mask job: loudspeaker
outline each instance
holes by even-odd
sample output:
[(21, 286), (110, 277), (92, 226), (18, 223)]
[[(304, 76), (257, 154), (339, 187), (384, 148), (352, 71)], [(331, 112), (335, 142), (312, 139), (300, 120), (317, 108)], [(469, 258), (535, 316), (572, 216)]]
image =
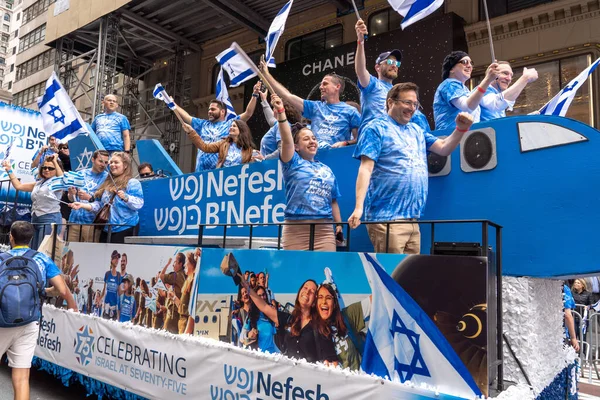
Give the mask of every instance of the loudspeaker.
[[(429, 177), (444, 176), (448, 175), (451, 171), (451, 155), (447, 156), (441, 156), (432, 152), (430, 152), (427, 157), (427, 161), (428, 167)], [(440, 140), (448, 136), (439, 136)]]
[(463, 137), (460, 144), (461, 164), (461, 169), (465, 172), (476, 172), (494, 169), (497, 164), (496, 144), (495, 129), (487, 127), (467, 132)]

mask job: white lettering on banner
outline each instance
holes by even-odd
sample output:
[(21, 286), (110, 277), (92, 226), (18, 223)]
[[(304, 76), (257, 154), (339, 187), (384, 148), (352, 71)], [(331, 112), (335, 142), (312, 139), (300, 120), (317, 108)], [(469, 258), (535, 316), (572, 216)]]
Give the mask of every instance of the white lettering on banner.
[(333, 61), (329, 58), (310, 64), (303, 65), (302, 72), (304, 76), (310, 76), (308, 75), (324, 72), (335, 68), (353, 65), (355, 60), (354, 61), (355, 53), (351, 52), (340, 56), (334, 56)]
[[(44, 334), (60, 336), (62, 344), (56, 351), (41, 345), (36, 346), (36, 356), (67, 369), (146, 398), (177, 400), (189, 399), (256, 400), (278, 399), (295, 400), (326, 400), (341, 399), (364, 400), (399, 398), (432, 399), (439, 398), (434, 391), (389, 381), (359, 373), (349, 374), (341, 370), (290, 359), (281, 355), (270, 355), (242, 349), (215, 340), (190, 336), (184, 339), (168, 333), (129, 324), (123, 324), (44, 305), (41, 329)], [(218, 305), (206, 304), (207, 309), (217, 310)], [(194, 329), (203, 329), (199, 323)]]
[[(276, 169), (248, 173), (249, 164), (244, 164), (239, 173), (225, 176), (223, 169), (211, 171), (203, 175), (191, 175), (169, 178), (169, 192), (172, 201), (194, 201), (194, 204), (158, 208), (154, 209), (154, 222), (157, 230), (162, 232), (165, 228), (170, 232), (181, 234), (187, 230), (197, 231), (201, 221), (206, 224), (251, 224), (282, 223), (284, 218), (285, 203), (274, 203), (272, 192), (283, 190), (283, 177), (279, 162)], [(253, 195), (266, 194), (261, 204), (254, 204), (246, 207), (246, 195), (248, 191)], [(238, 197), (234, 200), (218, 201), (221, 196)], [(202, 210), (197, 204), (202, 200), (206, 201)]]

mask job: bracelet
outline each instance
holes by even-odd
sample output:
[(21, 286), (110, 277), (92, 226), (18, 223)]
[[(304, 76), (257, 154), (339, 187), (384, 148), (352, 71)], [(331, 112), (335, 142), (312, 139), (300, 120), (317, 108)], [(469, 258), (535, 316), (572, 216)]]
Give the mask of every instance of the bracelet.
[(365, 41), (363, 40), (357, 40), (358, 45), (359, 44), (361, 44)]
[(481, 93), (484, 93), (485, 95), (486, 92), (487, 91), (479, 86), (477, 86), (477, 90)]
[(285, 113), (285, 108), (283, 108), (279, 110), (277, 110), (275, 111), (279, 114)]
[(260, 96), (258, 94), (254, 93), (253, 92), (252, 97), (258, 98)]
[(283, 123), (287, 121), (287, 118), (282, 120), (276, 120), (280, 123)]
[(344, 141), (344, 145), (347, 146), (349, 145), (349, 142), (348, 141)]
[(13, 172), (12, 168), (11, 170), (10, 168), (7, 172), (8, 175), (12, 174)]
[(469, 129), (462, 130), (457, 127), (454, 129), (458, 132), (462, 133), (466, 133), (468, 130)]

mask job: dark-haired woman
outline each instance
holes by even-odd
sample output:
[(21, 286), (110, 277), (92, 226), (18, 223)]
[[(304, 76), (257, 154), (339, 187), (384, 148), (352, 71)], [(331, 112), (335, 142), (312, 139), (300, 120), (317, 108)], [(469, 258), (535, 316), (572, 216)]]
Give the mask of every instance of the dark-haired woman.
[(241, 120), (235, 120), (231, 125), (228, 137), (220, 141), (213, 143), (206, 143), (198, 133), (188, 124), (183, 125), (185, 131), (192, 142), (196, 147), (206, 153), (218, 153), (218, 157), (217, 168), (234, 166), (251, 162), (255, 160), (253, 153), (255, 147), (248, 124)]
[(294, 309), (291, 314), (285, 311), (279, 311), (272, 307), (250, 287), (248, 283), (240, 273), (241, 284), (247, 289), (254, 304), (265, 316), (275, 323), (278, 334), (282, 339), (284, 354), (290, 357), (305, 359), (310, 362), (322, 362), (328, 365), (338, 365), (338, 360), (331, 334), (331, 330), (325, 321), (315, 315), (315, 305), (317, 286), (316, 282), (310, 279), (304, 282), (297, 293)]
[[(282, 142), (280, 157), (285, 185), (286, 199), (285, 221), (303, 225), (284, 225), (282, 243), (285, 250), (309, 250), (310, 234), (310, 223), (332, 222), (325, 224), (314, 225), (314, 250), (321, 251), (336, 251), (336, 240), (332, 224), (341, 222), (341, 215), (337, 200), (340, 195), (336, 179), (332, 171), (327, 165), (315, 160), (318, 144), (316, 136), (304, 124), (295, 124), (292, 128), (287, 122), (286, 113), (281, 100), (277, 95), (272, 95), (272, 100), (277, 118)], [(336, 232), (341, 233), (342, 227), (337, 225)]]
[(336, 351), (339, 361), (343, 368), (348, 368), (352, 370), (359, 370), (361, 363), (361, 356), (350, 337), (341, 311), (336, 291), (331, 284), (324, 283), (318, 287), (317, 295), (316, 308), (318, 317), (326, 322), (331, 329)]
[[(248, 345), (250, 343), (251, 348), (256, 348), (264, 352), (275, 353), (280, 353), (280, 351), (276, 345), (274, 339), (276, 332), (275, 324), (263, 313), (258, 308), (253, 302), (251, 302), (250, 311), (240, 338), (244, 344)], [(261, 286), (257, 286), (255, 289), (256, 294), (266, 303), (268, 304), (268, 297), (265, 288)]]
[(468, 54), (462, 51), (454, 51), (445, 57), (442, 68), (442, 77), (443, 81), (438, 87), (435, 94), (433, 107), (434, 111), (435, 127), (436, 130), (446, 129), (455, 127), (455, 119), (460, 112), (467, 112), (473, 115), (474, 119), (474, 123), (478, 123), (480, 119), (480, 109), (479, 105), (489, 85), (493, 83), (499, 74), (498, 63), (493, 63), (487, 69), (486, 74), (481, 83), (477, 86), (475, 90), (470, 91), (465, 84), (471, 77), (474, 64)]
[(35, 230), (31, 248), (37, 250), (45, 235), (51, 234), (51, 224), (54, 223), (58, 225), (62, 224), (62, 219), (59, 200), (62, 196), (62, 190), (51, 191), (49, 187), (49, 179), (62, 176), (63, 172), (60, 161), (55, 154), (45, 157), (43, 164), (39, 167), (37, 181), (35, 182), (21, 183), (14, 173), (9, 160), (4, 160), (3, 165), (13, 186), (17, 190), (27, 192), (31, 192), (32, 208), (32, 224), (34, 224)]
[[(274, 116), (274, 110), (271, 108), (268, 109), (264, 108), (265, 117), (271, 126), (271, 128), (266, 132), (261, 140), (260, 149), (261, 154), (267, 159), (278, 158), (280, 149), (279, 149), (281, 142), (281, 137), (277, 120)], [(283, 102), (283, 106), (285, 110), (287, 119), (290, 126), (296, 123), (301, 122), (302, 118), (300, 113), (288, 102)], [(268, 118), (272, 115), (272, 119)]]
[(138, 210), (142, 208), (144, 204), (143, 191), (140, 183), (137, 179), (133, 179), (132, 160), (128, 153), (120, 152), (113, 152), (111, 158), (109, 175), (98, 188), (94, 195), (95, 202), (89, 203), (73, 202), (70, 206), (74, 209), (82, 208), (97, 213), (105, 205), (112, 202), (109, 219), (100, 237), (100, 242), (106, 243), (108, 239), (108, 225), (112, 225), (111, 243), (124, 243), (125, 236), (132, 236), (139, 222)]

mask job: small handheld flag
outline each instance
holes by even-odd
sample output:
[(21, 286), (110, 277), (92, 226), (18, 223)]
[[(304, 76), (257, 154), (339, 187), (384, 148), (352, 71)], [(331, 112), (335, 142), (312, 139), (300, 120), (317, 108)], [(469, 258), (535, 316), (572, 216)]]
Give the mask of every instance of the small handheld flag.
[(177, 108), (174, 102), (170, 96), (169, 96), (164, 88), (161, 83), (157, 83), (153, 91), (153, 97), (159, 100), (160, 100), (164, 101), (171, 110), (175, 110)]
[(216, 99), (222, 102), (226, 105), (227, 112), (226, 117), (226, 121), (236, 117), (237, 115), (233, 106), (230, 98), (228, 92), (225, 82), (223, 78), (223, 69), (221, 68), (218, 75), (216, 85)]
[(256, 71), (256, 66), (248, 59), (246, 54), (237, 46), (237, 49), (234, 42), (231, 47), (225, 50), (216, 56), (217, 61), (228, 74), (230, 78), (230, 87), (236, 87), (257, 75)]
[(285, 4), (281, 10), (278, 13), (271, 24), (267, 35), (265, 39), (266, 45), (265, 57), (268, 66), (274, 68), (276, 67), (275, 60), (273, 56), (277, 43), (284, 31), (286, 22), (290, 11), (292, 6), (293, 0), (291, 0)]

